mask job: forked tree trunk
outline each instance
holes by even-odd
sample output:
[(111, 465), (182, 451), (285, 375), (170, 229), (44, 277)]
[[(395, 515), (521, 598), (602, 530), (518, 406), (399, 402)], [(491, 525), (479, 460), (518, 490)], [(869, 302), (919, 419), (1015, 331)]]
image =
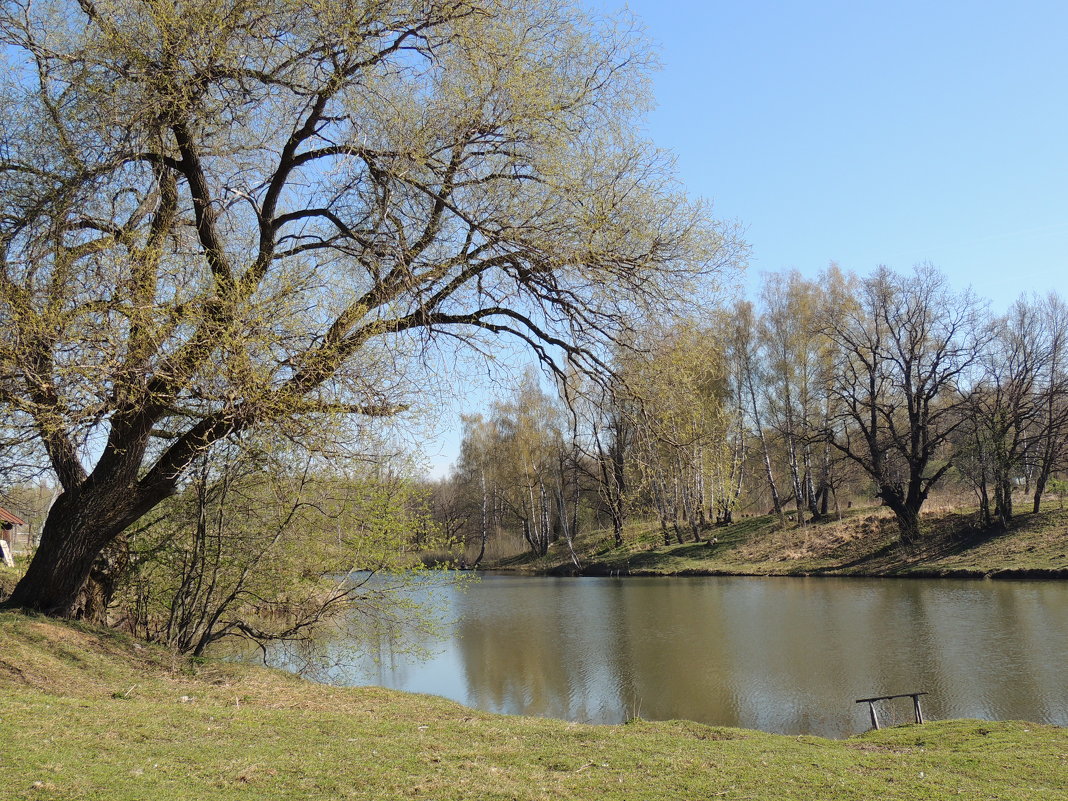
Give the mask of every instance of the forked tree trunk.
[[(150, 410), (122, 420), (113, 420), (109, 441), (94, 470), (88, 476), (72, 457), (60, 463), (65, 468), (57, 473), (66, 476), (65, 489), (49, 510), (37, 551), (9, 600), (9, 605), (60, 617), (89, 619), (95, 622), (105, 622), (107, 603), (126, 567), (125, 544), (119, 539), (127, 528), (174, 493), (178, 479), (198, 451), (239, 429), (232, 419), (196, 426), (167, 451), (171, 457), (165, 470), (158, 464), (146, 475), (140, 476), (155, 417)], [(119, 541), (98, 563), (102, 551)]]
[(908, 497), (903, 498), (891, 491), (885, 491), (881, 496), (894, 513), (899, 529), (901, 543), (908, 549), (914, 548), (920, 540), (920, 509), (923, 501)]

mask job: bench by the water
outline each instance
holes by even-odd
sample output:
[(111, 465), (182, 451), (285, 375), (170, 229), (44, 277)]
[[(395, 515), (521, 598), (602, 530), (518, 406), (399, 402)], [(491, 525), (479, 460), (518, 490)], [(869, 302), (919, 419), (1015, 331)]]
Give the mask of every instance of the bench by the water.
[(915, 715), (915, 723), (920, 724), (924, 723), (919, 698), (920, 696), (929, 694), (926, 692), (917, 692), (860, 699), (856, 699), (856, 703), (868, 703), (871, 720), (874, 729), (879, 730), (880, 726), (875, 706), (875, 702), (885, 700), (889, 700), (899, 698), (912, 697)]

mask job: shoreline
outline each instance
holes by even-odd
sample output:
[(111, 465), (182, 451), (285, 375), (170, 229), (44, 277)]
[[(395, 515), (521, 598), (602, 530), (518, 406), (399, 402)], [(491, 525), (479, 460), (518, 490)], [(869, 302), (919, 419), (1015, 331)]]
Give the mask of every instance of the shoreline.
[(520, 575), (541, 575), (587, 577), (701, 577), (804, 578), (956, 579), (963, 580), (1024, 580), (1043, 581), (1068, 579), (1068, 568), (1048, 569), (1003, 569), (984, 572), (976, 570), (910, 570), (906, 572), (884, 572), (876, 573), (856, 572), (840, 573), (829, 571), (763, 573), (750, 571), (736, 571), (721, 569), (685, 569), (670, 573), (641, 570), (629, 570), (595, 564), (591, 564), (578, 571), (572, 565), (570, 571), (557, 568), (541, 571), (515, 571), (499, 567), (487, 568), (486, 572), (513, 573)]
[(913, 550), (901, 548), (893, 521), (880, 509), (858, 509), (843, 518), (809, 522), (806, 526), (781, 528), (777, 518), (768, 515), (744, 519), (727, 526), (704, 530), (707, 539), (663, 544), (663, 531), (648, 521), (631, 523), (625, 531), (623, 547), (616, 547), (609, 532), (596, 529), (576, 539), (573, 545), (582, 567), (576, 568), (564, 543), (554, 543), (543, 557), (525, 554), (486, 565), (485, 570), (536, 575), (619, 576), (736, 576), (833, 577), (1022, 580), (1068, 580), (1068, 510), (1058, 509), (1018, 515), (1008, 529), (975, 529), (970, 513), (957, 511), (933, 513), (925, 518), (925, 536)]
[(961, 794), (1021, 801), (1037, 798), (1068, 800), (1062, 777), (1068, 730), (1050, 725), (1009, 721), (947, 720), (885, 728), (839, 740), (704, 725), (687, 721), (635, 721), (600, 726), (482, 712), (439, 698), (374, 688), (334, 688), (268, 668), (183, 658), (116, 632), (5, 611), (0, 614), (0, 719), (4, 724), (5, 759), (0, 760), (0, 782), (6, 798), (71, 800), (97, 797), (120, 801), (157, 797), (180, 801), (208, 798), (236, 801), (266, 798), (333, 799), (433, 799), (437, 801), (662, 800), (704, 798), (788, 798), (796, 801), (945, 798)]

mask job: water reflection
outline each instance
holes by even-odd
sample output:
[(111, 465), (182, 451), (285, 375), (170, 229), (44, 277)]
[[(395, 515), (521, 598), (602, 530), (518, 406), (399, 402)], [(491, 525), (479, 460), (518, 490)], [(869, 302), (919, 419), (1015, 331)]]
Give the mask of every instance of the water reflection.
[[(428, 589), (449, 611), (442, 633), (415, 638), (435, 655), (425, 662), (408, 656), (395, 634), (347, 632), (321, 643), (317, 656), (325, 657), (314, 677), (339, 683), (374, 684), (442, 695), (490, 711), (613, 724), (637, 715), (650, 719), (679, 718), (779, 732), (844, 736), (867, 728), (866, 706), (852, 703), (859, 697), (926, 690), (925, 711), (930, 718), (1024, 719), (1068, 726), (1068, 584), (1053, 582), (974, 582), (939, 580), (787, 579), (729, 577), (642, 579), (514, 577), (490, 575), (462, 592), (449, 587)], [(910, 700), (886, 711), (893, 720), (911, 719)]]

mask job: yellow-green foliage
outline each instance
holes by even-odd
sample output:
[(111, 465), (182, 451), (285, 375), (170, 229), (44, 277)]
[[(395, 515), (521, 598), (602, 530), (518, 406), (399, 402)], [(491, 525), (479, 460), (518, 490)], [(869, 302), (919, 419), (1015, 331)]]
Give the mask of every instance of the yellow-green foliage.
[(0, 337), (1, 423), (26, 434), (65, 488), (47, 540), (66, 560), (41, 549), (34, 570), (45, 578), (19, 588), (21, 604), (74, 613), (79, 580), (100, 550), (178, 490), (202, 449), (236, 434), (285, 426), (289, 438), (305, 441), (323, 415), (389, 416), (425, 400), (439, 366), (453, 361), (458, 343), (481, 355), (503, 336), (549, 358), (591, 369), (634, 321), (673, 308), (705, 309), (718, 278), (735, 267), (743, 248), (732, 227), (711, 220), (708, 205), (680, 193), (670, 157), (644, 140), (642, 114), (649, 106), (651, 56), (646, 40), (627, 19), (604, 19), (567, 0), (463, 0), (459, 2), (264, 0), (219, 3), (202, 0), (36, 0), (32, 5), (0, 4), (3, 53), (0, 197), (9, 236), (0, 237), (5, 336)]
[(134, 630), (152, 639), (197, 652), (224, 635), (241, 634), (261, 639), (298, 637), (308, 628), (359, 604), (388, 612), (390, 594), (381, 584), (360, 586), (367, 574), (383, 572), (396, 577), (422, 568), (404, 553), (413, 540), (431, 544), (435, 537), (422, 499), (410, 481), (383, 472), (340, 475), (315, 464), (297, 464), (232, 447), (214, 449), (211, 459), (202, 459), (186, 491), (161, 507), (155, 522), (132, 537), (133, 566), (119, 601), (120, 612)]

